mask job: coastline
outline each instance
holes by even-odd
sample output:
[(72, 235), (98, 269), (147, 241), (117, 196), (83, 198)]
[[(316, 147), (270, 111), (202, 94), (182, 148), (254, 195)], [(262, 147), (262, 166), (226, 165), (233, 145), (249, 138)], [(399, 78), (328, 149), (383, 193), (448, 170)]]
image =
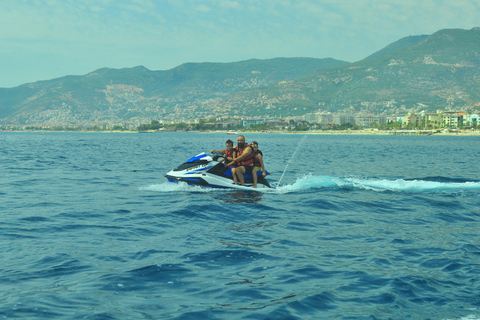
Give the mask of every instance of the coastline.
[[(306, 134), (311, 135), (363, 135), (402, 136), (480, 136), (480, 131), (462, 130), (451, 132), (430, 132), (419, 130), (418, 131), (412, 130), (385, 131), (365, 130), (339, 130), (317, 131), (290, 131), (282, 130), (260, 131), (252, 131), (246, 130), (237, 132), (237, 135), (245, 134), (281, 134), (304, 135)], [(148, 134), (157, 133), (187, 133), (210, 134), (219, 134), (232, 135), (229, 131), (225, 130), (221, 131), (220, 130), (212, 131), (150, 131), (146, 132), (132, 131), (114, 131), (110, 130), (98, 131), (50, 131), (46, 130), (42, 131), (38, 130), (16, 130), (12, 131), (8, 130), (1, 130), (0, 133), (40, 133), (44, 134), (49, 133), (124, 133), (128, 134), (137, 133)]]
[[(403, 135), (406, 136), (480, 136), (480, 131), (467, 131), (445, 132), (425, 133), (427, 132), (419, 130), (417, 131), (387, 131), (355, 130), (341, 130), (319, 131), (251, 131), (242, 131), (237, 134), (289, 134), (306, 135), (304, 134), (313, 135), (366, 135), (399, 136)], [(211, 131), (207, 132), (197, 132), (200, 133), (209, 133), (226, 134), (226, 131)]]

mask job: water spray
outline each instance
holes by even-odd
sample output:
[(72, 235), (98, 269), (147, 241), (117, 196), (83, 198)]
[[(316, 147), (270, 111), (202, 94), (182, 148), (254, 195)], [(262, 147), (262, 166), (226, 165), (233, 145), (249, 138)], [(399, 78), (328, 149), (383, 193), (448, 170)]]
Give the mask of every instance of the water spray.
[(305, 139), (306, 139), (307, 135), (304, 135), (303, 139), (300, 142), (297, 146), (297, 147), (292, 155), (292, 156), (287, 163), (279, 181), (277, 185), (277, 187), (280, 186), (280, 182), (282, 181), (283, 177), (284, 176), (287, 169), (291, 161), (294, 157)]

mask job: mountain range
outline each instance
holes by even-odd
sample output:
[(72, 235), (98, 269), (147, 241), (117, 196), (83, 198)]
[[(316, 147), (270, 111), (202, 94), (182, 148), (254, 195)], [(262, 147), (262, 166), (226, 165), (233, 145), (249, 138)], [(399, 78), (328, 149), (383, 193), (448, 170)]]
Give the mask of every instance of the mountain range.
[(26, 84), (13, 88), (0, 88), (0, 124), (87, 123), (102, 121), (114, 122), (147, 119), (182, 121), (198, 117), (227, 115), (276, 116), (300, 115), (318, 110), (368, 110), (372, 112), (393, 112), (400, 109), (421, 108), (425, 110), (452, 108), (480, 107), (480, 27), (468, 30), (456, 29), (441, 30), (431, 35), (411, 36), (401, 39), (360, 61), (352, 63), (335, 59), (295, 58), (256, 59), (230, 63), (186, 63), (167, 71), (152, 71), (142, 66), (122, 69), (103, 68), (82, 76), (69, 76)]

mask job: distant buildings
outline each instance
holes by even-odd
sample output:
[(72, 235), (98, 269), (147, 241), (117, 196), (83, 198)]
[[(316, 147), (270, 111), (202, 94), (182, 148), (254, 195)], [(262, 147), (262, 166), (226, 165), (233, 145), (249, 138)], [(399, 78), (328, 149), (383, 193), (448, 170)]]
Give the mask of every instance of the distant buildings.
[(361, 114), (354, 116), (355, 120), (354, 121), (355, 125), (363, 127), (371, 127), (372, 123), (380, 124), (384, 124), (387, 123), (387, 116), (385, 115), (362, 114)]
[(265, 119), (249, 119), (247, 120), (240, 120), (240, 125), (241, 125), (246, 128), (248, 128), (252, 126), (252, 125), (256, 125), (265, 123)]
[[(413, 112), (403, 105), (396, 108), (395, 100), (382, 102), (383, 109), (377, 109), (379, 103), (362, 103), (362, 111), (356, 112), (354, 108), (350, 107), (340, 112), (321, 111), (308, 113), (302, 116), (277, 117), (266, 114), (259, 116), (249, 116), (238, 114), (232, 110), (230, 105), (225, 106), (215, 99), (210, 99), (208, 106), (194, 105), (187, 109), (178, 108), (170, 112), (165, 112), (166, 108), (152, 107), (149, 114), (130, 118), (126, 120), (117, 115), (110, 115), (111, 110), (98, 111), (91, 114), (74, 112), (72, 108), (66, 104), (57, 110), (47, 110), (34, 115), (22, 122), (11, 121), (0, 124), (0, 130), (79, 130), (137, 130), (141, 125), (150, 123), (153, 119), (160, 121), (165, 128), (179, 128), (178, 124), (184, 124), (180, 127), (192, 130), (219, 130), (243, 128), (250, 128), (254, 126), (265, 125), (257, 128), (273, 129), (326, 128), (336, 126), (343, 126), (361, 128), (381, 128), (433, 129), (456, 129), (466, 127), (477, 127), (480, 121), (480, 117), (474, 107), (469, 107), (462, 111), (440, 110), (433, 112)], [(428, 107), (421, 104), (416, 104), (417, 109)], [(126, 111), (141, 113), (136, 108)], [(375, 114), (373, 110), (381, 110), (379, 114)]]
[(398, 123), (403, 127), (413, 126), (437, 128), (458, 128), (462, 126), (476, 126), (480, 120), (479, 114), (469, 114), (465, 112), (451, 111), (445, 111), (439, 110), (435, 113), (427, 113), (422, 111), (421, 113), (410, 112), (403, 114), (390, 115), (380, 114), (380, 115), (362, 112), (356, 113), (349, 113), (345, 112), (339, 113), (320, 112), (316, 113), (309, 113), (304, 116), (305, 121), (312, 124), (333, 125), (344, 125), (348, 124), (360, 127), (372, 127), (374, 123), (378, 125), (393, 123)]

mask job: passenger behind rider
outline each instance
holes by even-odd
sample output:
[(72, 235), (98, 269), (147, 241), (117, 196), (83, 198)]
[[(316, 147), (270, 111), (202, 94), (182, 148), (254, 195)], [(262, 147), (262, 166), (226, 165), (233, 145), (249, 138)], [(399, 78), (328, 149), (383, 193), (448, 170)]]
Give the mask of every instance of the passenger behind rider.
[[(237, 152), (237, 156), (231, 163), (227, 164), (230, 165), (237, 163), (237, 168), (235, 169), (235, 173), (240, 181), (240, 183), (243, 187), (245, 185), (244, 180), (244, 173), (251, 174), (253, 169), (253, 151), (252, 147), (245, 143), (245, 138), (242, 134), (237, 137), (237, 146), (236, 148)], [(232, 172), (233, 174), (233, 169)]]
[[(231, 160), (233, 160), (237, 155), (237, 150), (233, 147), (234, 143), (232, 140), (228, 139), (225, 143), (226, 145), (226, 149), (218, 150), (211, 150), (211, 153), (220, 153), (224, 155), (224, 159), (223, 157), (219, 162), (221, 162), (225, 161), (225, 166), (228, 167), (232, 167), (231, 172), (232, 170), (232, 175), (234, 180), (234, 184), (237, 184), (237, 177), (235, 173), (236, 168), (235, 166), (235, 162)], [(231, 161), (228, 164), (227, 161)]]
[(253, 188), (257, 188), (257, 180), (258, 180), (257, 176), (257, 172), (263, 171), (262, 172), (262, 176), (264, 177), (267, 175), (263, 160), (263, 152), (258, 149), (258, 145), (257, 141), (253, 141), (251, 145), (252, 146), (254, 151), (253, 166), (252, 174), (253, 182)]

